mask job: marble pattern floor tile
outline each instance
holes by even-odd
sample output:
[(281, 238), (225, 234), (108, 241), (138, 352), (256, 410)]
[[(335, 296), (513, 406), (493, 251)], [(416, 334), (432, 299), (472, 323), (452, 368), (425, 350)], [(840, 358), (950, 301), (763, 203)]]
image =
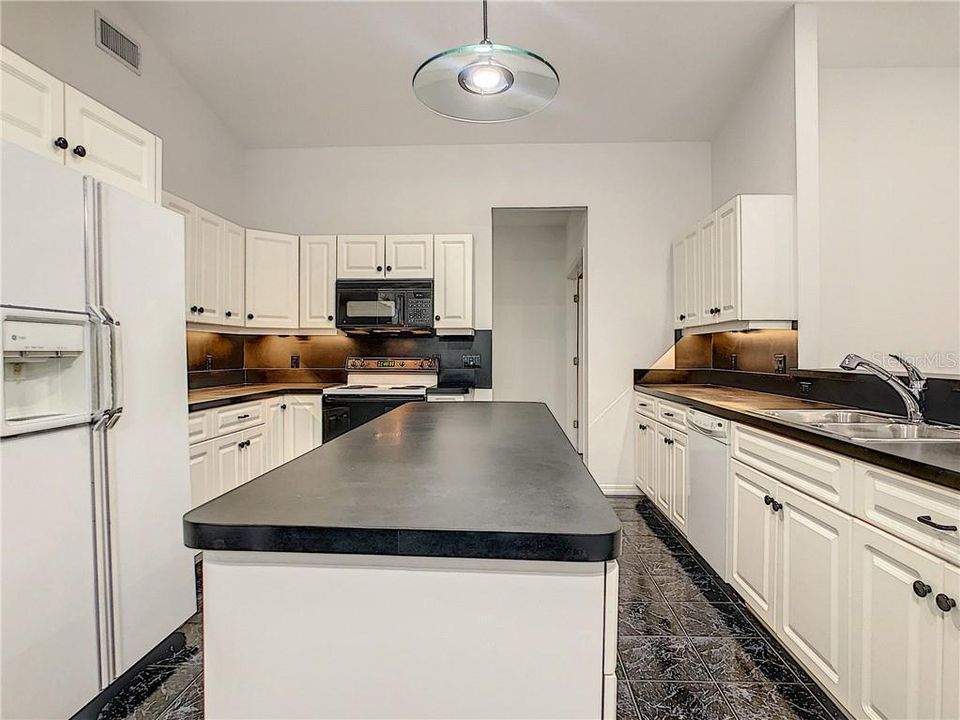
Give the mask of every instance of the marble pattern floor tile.
[(644, 681), (629, 683), (643, 720), (737, 720), (716, 683), (677, 683)]
[(631, 571), (625, 572), (621, 569), (619, 580), (619, 602), (652, 602), (663, 601), (664, 597), (654, 579), (644, 572), (635, 572)]
[(674, 636), (627, 636), (618, 638), (618, 647), (625, 675), (630, 681), (641, 680), (660, 680), (677, 682), (688, 681), (711, 681), (710, 676), (698, 657), (696, 650), (688, 638)]
[(642, 603), (621, 603), (619, 607), (618, 628), (618, 636), (657, 635), (682, 635), (683, 631), (674, 612), (666, 602), (646, 602)]
[(677, 603), (673, 608), (686, 635), (694, 637), (759, 637), (760, 633), (756, 626), (735, 603)]
[(801, 684), (720, 684), (724, 697), (733, 709), (739, 720), (835, 720), (835, 716), (821, 704), (808, 687)]
[(654, 577), (654, 582), (668, 602), (724, 602), (730, 599), (724, 588), (716, 581), (708, 575), (700, 573), (693, 575), (681, 571)]
[(721, 682), (757, 683), (799, 683), (800, 679), (781, 658), (771, 645), (761, 638), (694, 637), (690, 639), (714, 680)]

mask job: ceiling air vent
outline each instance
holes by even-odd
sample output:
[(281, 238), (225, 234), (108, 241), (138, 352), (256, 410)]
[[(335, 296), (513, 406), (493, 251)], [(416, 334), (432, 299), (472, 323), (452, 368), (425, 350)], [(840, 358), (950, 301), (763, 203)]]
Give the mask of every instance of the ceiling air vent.
[(141, 59), (140, 46), (97, 11), (96, 16), (96, 45), (139, 75)]

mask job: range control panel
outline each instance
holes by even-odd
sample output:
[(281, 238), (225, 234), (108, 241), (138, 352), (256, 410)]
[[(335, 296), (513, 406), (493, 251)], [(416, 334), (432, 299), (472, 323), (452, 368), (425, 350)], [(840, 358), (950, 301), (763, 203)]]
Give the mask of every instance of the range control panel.
[(413, 358), (385, 357), (381, 358), (373, 357), (348, 357), (346, 361), (346, 370), (353, 370), (425, 371), (439, 372), (439, 357)]

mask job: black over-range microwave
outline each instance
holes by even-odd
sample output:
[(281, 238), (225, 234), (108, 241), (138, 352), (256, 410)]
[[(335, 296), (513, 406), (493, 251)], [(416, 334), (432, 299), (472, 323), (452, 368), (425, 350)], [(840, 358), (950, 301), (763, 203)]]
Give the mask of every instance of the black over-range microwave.
[(427, 280), (338, 280), (336, 286), (336, 326), (345, 331), (414, 332), (430, 332), (434, 325), (433, 302), (433, 281)]

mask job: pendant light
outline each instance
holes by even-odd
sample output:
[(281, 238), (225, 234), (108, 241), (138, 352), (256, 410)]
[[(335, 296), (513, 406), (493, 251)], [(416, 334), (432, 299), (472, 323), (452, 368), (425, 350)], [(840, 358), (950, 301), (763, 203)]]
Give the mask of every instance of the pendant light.
[(487, 15), (487, 0), (482, 0), (483, 24), (483, 38), (481, 42), (444, 51), (427, 59), (413, 75), (413, 90), (418, 99), (432, 111), (447, 118), (476, 123), (496, 123), (519, 119), (541, 110), (553, 100), (559, 87), (559, 76), (551, 64), (535, 53), (519, 48), (492, 43), (488, 38)]

